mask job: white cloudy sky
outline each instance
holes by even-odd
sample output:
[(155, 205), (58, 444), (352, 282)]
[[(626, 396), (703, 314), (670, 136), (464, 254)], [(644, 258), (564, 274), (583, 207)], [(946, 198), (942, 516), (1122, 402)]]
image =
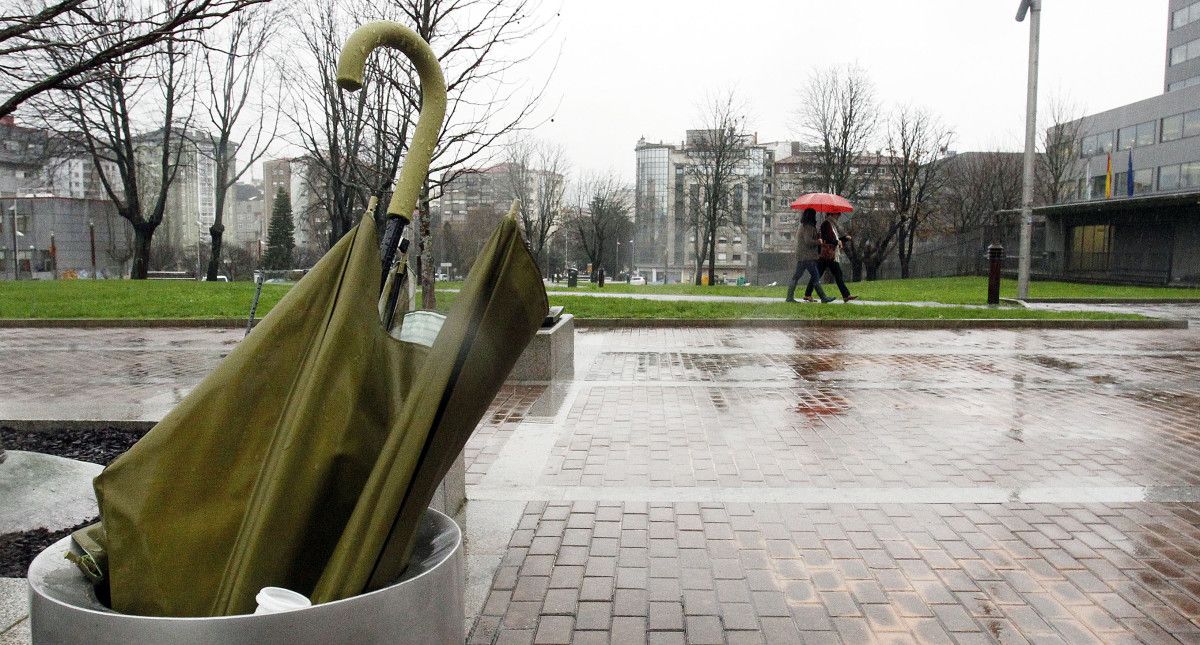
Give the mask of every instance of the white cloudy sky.
[[(677, 141), (694, 121), (698, 105), (710, 89), (733, 88), (750, 106), (751, 125), (762, 141), (794, 138), (788, 126), (798, 90), (814, 67), (857, 62), (870, 74), (884, 104), (908, 103), (928, 105), (957, 130), (955, 149), (1022, 148), (1028, 35), (1028, 23), (1015, 23), (1016, 0), (558, 0), (547, 0), (554, 36), (527, 71), (544, 76), (557, 59), (546, 105), (554, 120), (539, 127), (536, 136), (563, 144), (578, 170), (613, 170), (632, 179), (636, 139)], [(1162, 93), (1168, 0), (1043, 0), (1041, 90), (1043, 105), (1052, 94), (1066, 95), (1091, 113)]]

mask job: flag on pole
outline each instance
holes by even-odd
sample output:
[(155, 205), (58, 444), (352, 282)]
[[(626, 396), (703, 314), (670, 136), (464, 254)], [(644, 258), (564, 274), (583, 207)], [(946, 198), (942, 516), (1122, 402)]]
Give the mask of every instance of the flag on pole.
[(1105, 198), (1107, 199), (1112, 198), (1113, 194), (1112, 187), (1112, 155), (1110, 151), (1107, 156), (1107, 163), (1105, 179)]
[(1133, 197), (1135, 193), (1134, 178), (1134, 172), (1132, 156), (1132, 150), (1131, 148), (1128, 154), (1127, 175), (1127, 197)]

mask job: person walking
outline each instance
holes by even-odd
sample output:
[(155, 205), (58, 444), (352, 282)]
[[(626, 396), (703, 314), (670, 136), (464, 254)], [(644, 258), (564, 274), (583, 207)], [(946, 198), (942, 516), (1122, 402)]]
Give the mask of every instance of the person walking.
[[(801, 223), (797, 237), (797, 260), (795, 270), (788, 286), (786, 302), (797, 302), (794, 297), (797, 284), (806, 272), (809, 276), (809, 294), (814, 288), (824, 304), (830, 302), (836, 298), (827, 297), (820, 283), (817, 259), (821, 244), (816, 224), (816, 211), (810, 208), (803, 211), (801, 218)], [(804, 300), (812, 301), (811, 294), (807, 295)]]
[[(820, 229), (821, 247), (817, 263), (819, 277), (827, 270), (832, 274), (845, 303), (859, 298), (851, 294), (845, 283), (841, 266), (838, 260), (842, 244), (852, 238), (848, 235), (842, 236), (836, 225), (841, 218), (841, 213), (827, 213)], [(810, 298), (815, 282), (811, 279), (806, 290), (805, 297)]]

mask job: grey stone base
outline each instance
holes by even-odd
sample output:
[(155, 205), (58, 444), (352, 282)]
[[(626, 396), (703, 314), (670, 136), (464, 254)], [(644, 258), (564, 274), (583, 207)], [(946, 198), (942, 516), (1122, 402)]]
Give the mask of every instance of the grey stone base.
[(540, 329), (522, 354), (509, 377), (509, 380), (522, 381), (552, 381), (559, 378), (571, 378), (574, 370), (574, 317), (570, 314), (564, 314), (552, 328)]

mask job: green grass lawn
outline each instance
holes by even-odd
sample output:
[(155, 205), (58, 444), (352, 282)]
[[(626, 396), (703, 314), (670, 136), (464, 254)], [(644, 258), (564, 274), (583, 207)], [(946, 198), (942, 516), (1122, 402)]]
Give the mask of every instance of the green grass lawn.
[[(247, 315), (254, 288), (252, 283), (213, 283), (182, 281), (0, 281), (0, 319), (88, 318), (133, 319), (173, 318), (188, 319), (221, 318), (241, 318)], [(1083, 312), (1049, 312), (1010, 307), (987, 309), (899, 305), (847, 306), (840, 303), (814, 304), (716, 302), (682, 302), (552, 295), (551, 304), (561, 305), (581, 319), (594, 318), (736, 319), (741, 318), (852, 319), (894, 318), (912, 319), (1015, 318), (1072, 319), (1111, 319), (1137, 316)], [(956, 279), (894, 281), (856, 284), (853, 289), (865, 297), (880, 300), (940, 301), (951, 304), (979, 303), (972, 293), (984, 284), (976, 278)], [(706, 293), (784, 296), (781, 289), (754, 287), (719, 287), (712, 289), (672, 285), (668, 287), (632, 287), (623, 284), (606, 286), (605, 292)], [(265, 285), (257, 314), (264, 315), (286, 292), (289, 285)], [(438, 295), (438, 309), (445, 311), (457, 294), (441, 290)], [(1131, 288), (1113, 287), (1125, 294)]]
[[(0, 281), (0, 319), (88, 318), (148, 319), (159, 318), (240, 318), (247, 317), (255, 286), (251, 282), (143, 281), (121, 280), (62, 280), (58, 281)], [(264, 285), (258, 312), (262, 315), (287, 292), (289, 285)]]
[[(927, 278), (848, 283), (851, 292), (865, 300), (896, 302), (936, 302), (948, 304), (986, 304), (987, 280), (983, 277), (955, 277), (951, 278)], [(1031, 283), (1030, 296), (1034, 298), (1123, 299), (1200, 299), (1200, 288), (1145, 287), (1118, 285), (1103, 285), (1040, 281)], [(594, 284), (584, 283), (573, 290), (558, 284), (547, 285), (549, 291), (676, 294), (784, 298), (787, 286), (733, 286), (719, 285), (712, 287), (677, 284), (634, 286), (621, 282), (608, 282), (602, 290)], [(1016, 298), (1016, 280), (1003, 280), (1001, 287), (1001, 297)], [(445, 283), (441, 288), (458, 288), (462, 283)], [(836, 295), (836, 286), (826, 285), (828, 293)]]

